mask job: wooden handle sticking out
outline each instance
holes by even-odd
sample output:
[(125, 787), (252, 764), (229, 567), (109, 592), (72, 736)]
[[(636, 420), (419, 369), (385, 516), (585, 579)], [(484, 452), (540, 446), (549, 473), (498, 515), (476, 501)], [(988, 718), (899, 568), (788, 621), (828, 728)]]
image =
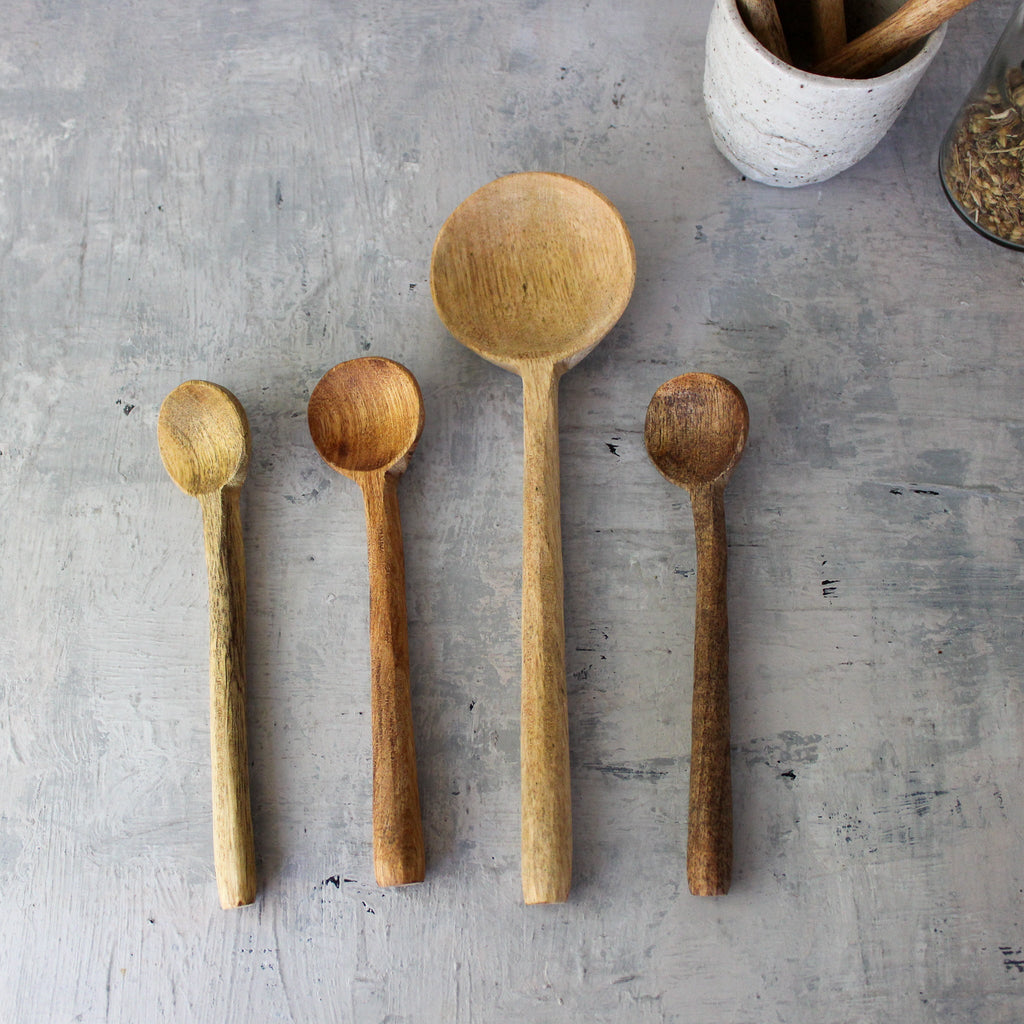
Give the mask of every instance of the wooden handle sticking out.
[(250, 803), (245, 706), (246, 680), (245, 564), (239, 505), (240, 488), (227, 487), (199, 496), (204, 524), (204, 543), (209, 577), (211, 740), (214, 858), (220, 904), (225, 909), (253, 903), (256, 891), (255, 855)]
[(812, 31), (814, 56), (815, 62), (821, 62), (837, 52), (847, 42), (844, 5), (843, 0), (813, 0), (811, 7)]
[(382, 887), (422, 882), (426, 874), (412, 718), (404, 559), (397, 491), (397, 476), (382, 472), (364, 474), (360, 481), (363, 490), (367, 527), (370, 587), (371, 706), (373, 766), (373, 830), (375, 879)]
[(813, 70), (817, 74), (838, 77), (868, 77), (913, 43), (927, 35), (974, 0), (908, 0), (903, 6), (879, 24), (845, 45), (830, 57), (816, 65)]
[(761, 45), (774, 55), (787, 63), (791, 63), (790, 53), (776, 6), (774, 0), (737, 0), (737, 6), (744, 21), (751, 33)]
[(537, 363), (523, 368), (524, 404), (524, 479), (523, 524), (521, 761), (522, 881), (524, 899), (527, 904), (564, 902), (568, 897), (571, 878), (572, 842), (567, 704), (565, 679), (563, 583), (560, 517), (557, 376), (550, 364)]
[(729, 646), (726, 589), (727, 544), (724, 509), (724, 480), (720, 479), (690, 488), (697, 548), (697, 579), (692, 718), (692, 740), (687, 859), (687, 874), (690, 891), (695, 895), (723, 895), (729, 891), (732, 862), (732, 817), (729, 690)]

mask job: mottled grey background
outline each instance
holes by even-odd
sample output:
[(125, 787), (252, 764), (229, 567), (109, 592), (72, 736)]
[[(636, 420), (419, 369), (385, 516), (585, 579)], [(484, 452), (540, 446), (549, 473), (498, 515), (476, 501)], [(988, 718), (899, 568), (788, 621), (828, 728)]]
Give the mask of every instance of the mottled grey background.
[[(893, 131), (863, 163), (824, 185), (783, 192), (745, 181), (713, 150), (701, 107), (703, 36), (710, 4), (439, 0), (401, 4), (279, 0), (240, 5), (144, 0), (93, 4), (14, 1), (0, 37), (0, 923), (0, 1017), (6, 1022), (679, 1022), (1020, 1022), (1024, 1004), (1022, 464), (1024, 460), (1024, 262), (958, 222), (935, 174), (938, 140), (1012, 10), (1007, 1), (978, 3), (953, 21), (943, 50)], [(562, 483), (576, 860), (572, 901), (549, 909), (521, 906), (518, 859), (518, 723), (521, 423), (519, 381), (461, 349), (443, 330), (429, 298), (429, 252), (438, 227), (462, 198), (500, 173), (557, 170), (588, 179), (621, 209), (636, 242), (639, 281), (623, 321), (561, 384)], [(355, 486), (325, 469), (309, 442), (304, 410), (312, 385), (332, 364), (369, 352), (408, 364), (425, 392), (427, 428), (401, 489), (428, 882), (399, 892), (377, 889), (371, 867), (366, 566), (361, 499)], [(684, 877), (694, 559), (688, 499), (652, 469), (641, 444), (644, 409), (659, 383), (691, 368), (723, 373), (743, 389), (751, 409), (751, 444), (728, 490), (737, 858), (732, 894), (716, 901), (689, 897)], [(194, 375), (231, 387), (251, 415), (255, 457), (243, 497), (249, 576), (251, 763), (261, 891), (253, 908), (218, 909), (210, 847), (205, 582), (198, 507), (165, 477), (154, 438), (160, 400)]]

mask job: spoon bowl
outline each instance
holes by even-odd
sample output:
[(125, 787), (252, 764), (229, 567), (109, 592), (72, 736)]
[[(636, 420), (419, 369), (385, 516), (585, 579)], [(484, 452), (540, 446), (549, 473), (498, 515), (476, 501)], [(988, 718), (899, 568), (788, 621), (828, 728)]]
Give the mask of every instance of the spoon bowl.
[(431, 290), (440, 318), (457, 340), (481, 356), (518, 374), (524, 363), (535, 359), (556, 364), (564, 371), (581, 359), (609, 332), (628, 304), (635, 278), (635, 255), (630, 235), (617, 209), (594, 188), (574, 178), (553, 173), (531, 172), (504, 176), (476, 191), (456, 208), (437, 235), (431, 261)]
[(158, 418), (158, 441), (161, 457), (168, 474), (183, 491), (193, 497), (213, 493), (227, 487), (238, 487), (244, 482), (251, 453), (250, 431), (245, 411), (235, 396), (225, 388), (207, 381), (191, 380), (176, 387), (162, 403)]
[(338, 364), (324, 375), (315, 387), (309, 400), (308, 415), (311, 437), (323, 459), (335, 470), (353, 478), (366, 473), (381, 472), (402, 473), (420, 437), (424, 421), (422, 395), (415, 377), (402, 365), (383, 357), (365, 357)]
[(457, 340), (480, 356), (522, 377), (524, 446), (521, 735), (522, 875), (525, 903), (560, 903), (568, 898), (571, 873), (571, 827), (560, 513), (557, 389), (560, 376), (592, 350), (618, 320), (630, 299), (635, 279), (635, 255), (630, 235), (619, 213), (606, 198), (582, 181), (559, 174), (527, 173), (502, 177), (469, 196), (451, 215), (438, 233), (431, 259), (431, 290), (439, 316)]
[(711, 374), (691, 373), (674, 378), (658, 388), (649, 405), (645, 426), (645, 442), (650, 457), (659, 470), (670, 482), (687, 489), (722, 478), (727, 479), (742, 455), (749, 429), (749, 415), (744, 398), (735, 386), (723, 378)]
[(729, 650), (726, 587), (727, 542), (724, 509), (724, 488), (746, 444), (749, 426), (748, 409), (740, 391), (724, 378), (702, 372), (679, 376), (659, 386), (648, 407), (644, 440), (653, 463), (669, 481), (690, 491), (697, 552), (697, 582), (693, 664), (692, 741), (687, 853), (687, 874), (690, 891), (696, 895), (724, 895), (730, 887), (732, 862), (732, 806), (730, 757)]

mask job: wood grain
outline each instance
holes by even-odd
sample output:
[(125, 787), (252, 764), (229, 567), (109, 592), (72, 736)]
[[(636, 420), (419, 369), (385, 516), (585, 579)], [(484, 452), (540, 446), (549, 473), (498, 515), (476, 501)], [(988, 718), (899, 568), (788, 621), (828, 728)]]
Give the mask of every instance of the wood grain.
[(790, 52), (776, 5), (774, 0), (737, 0), (737, 6), (744, 21), (751, 33), (770, 53), (787, 63), (791, 62)]
[(722, 895), (728, 892), (731, 881), (733, 847), (732, 796), (730, 752), (729, 642), (727, 603), (727, 544), (724, 505), (725, 480), (719, 479), (690, 489), (697, 556), (697, 580), (693, 666), (692, 734), (687, 852), (687, 881), (693, 895)]
[(425, 861), (412, 713), (403, 545), (398, 502), (398, 473), (367, 473), (360, 477), (366, 515), (370, 589), (371, 721), (372, 725), (374, 866), (376, 879), (380, 886), (402, 885), (424, 881)]
[(812, 0), (810, 7), (813, 53), (815, 63), (820, 63), (838, 51), (847, 41), (844, 0)]
[(210, 597), (210, 731), (212, 779), (214, 858), (220, 903), (224, 909), (253, 903), (256, 893), (255, 849), (251, 813), (246, 716), (246, 579), (240, 511), (240, 488), (231, 487), (200, 496)]
[(524, 901), (529, 904), (564, 902), (568, 897), (571, 882), (572, 838), (568, 729), (564, 644), (563, 578), (560, 509), (557, 375), (549, 365), (534, 362), (522, 368), (524, 446), (522, 626), (521, 765), (522, 878)]
[(836, 77), (869, 77), (904, 50), (936, 29), (944, 22), (968, 6), (974, 0), (908, 0), (905, 4), (883, 21), (846, 44), (831, 56), (815, 65), (814, 73)]

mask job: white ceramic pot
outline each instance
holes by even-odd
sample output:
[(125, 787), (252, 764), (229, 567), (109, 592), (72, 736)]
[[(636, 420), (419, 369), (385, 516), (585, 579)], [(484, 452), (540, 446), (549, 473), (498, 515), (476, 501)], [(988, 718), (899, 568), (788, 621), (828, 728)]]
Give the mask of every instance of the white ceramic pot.
[[(786, 64), (760, 45), (743, 23), (734, 0), (715, 0), (707, 34), (704, 85), (704, 97), (708, 120), (716, 146), (732, 164), (749, 178), (771, 185), (789, 187), (824, 181), (861, 160), (881, 140), (905, 105), (940, 46), (946, 31), (945, 23), (909, 52), (901, 65), (868, 79), (844, 79), (817, 75)], [(897, 8), (902, 0), (864, 0), (866, 6), (878, 8), (870, 13), (869, 23), (875, 24)]]

